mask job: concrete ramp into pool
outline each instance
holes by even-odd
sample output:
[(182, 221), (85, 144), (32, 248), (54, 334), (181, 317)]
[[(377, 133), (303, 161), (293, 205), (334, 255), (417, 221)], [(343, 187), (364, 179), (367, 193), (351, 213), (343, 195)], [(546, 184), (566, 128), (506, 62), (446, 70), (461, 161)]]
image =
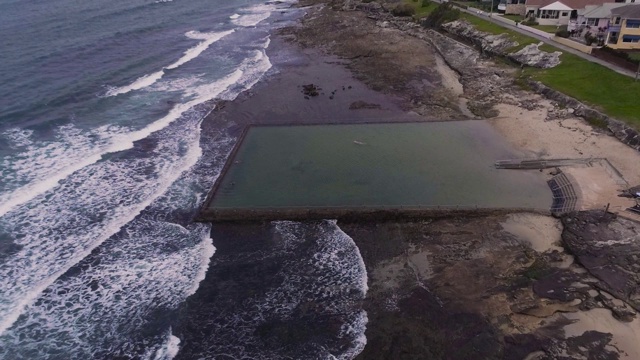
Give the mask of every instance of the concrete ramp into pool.
[(515, 151), (484, 121), (460, 121), (453, 122), (364, 124), (350, 125), (252, 126), (245, 130), (203, 206), (199, 216), (200, 221), (245, 221), (287, 219), (296, 220), (331, 218), (357, 220), (430, 216), (463, 212), (537, 211), (548, 212), (553, 197), (540, 171), (499, 170), (494, 167), (495, 160), (513, 157)]

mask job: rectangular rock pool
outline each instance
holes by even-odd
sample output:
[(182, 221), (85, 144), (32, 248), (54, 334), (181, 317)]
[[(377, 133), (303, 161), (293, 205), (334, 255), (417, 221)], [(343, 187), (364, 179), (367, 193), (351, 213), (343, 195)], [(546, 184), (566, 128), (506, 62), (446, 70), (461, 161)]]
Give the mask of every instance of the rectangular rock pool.
[(452, 122), (361, 124), (347, 125), (252, 126), (245, 130), (201, 210), (200, 219), (204, 221), (328, 218), (380, 211), (397, 212), (400, 216), (403, 210), (476, 209), (549, 209), (552, 197), (543, 175), (539, 171), (499, 170), (494, 167), (495, 160), (520, 157), (491, 126), (483, 121), (458, 121)]

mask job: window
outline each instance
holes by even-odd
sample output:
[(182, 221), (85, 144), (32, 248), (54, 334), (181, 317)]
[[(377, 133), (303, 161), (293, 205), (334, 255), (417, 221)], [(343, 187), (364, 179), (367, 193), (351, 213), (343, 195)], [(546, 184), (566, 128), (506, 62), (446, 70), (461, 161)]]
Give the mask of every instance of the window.
[(559, 11), (555, 10), (542, 10), (539, 17), (542, 19), (558, 19), (559, 17)]
[(567, 12), (562, 12), (562, 16), (565, 17), (566, 17), (570, 14)]
[(598, 21), (598, 19), (596, 18), (588, 18), (587, 21), (587, 25), (592, 26), (596, 26)]
[(640, 20), (626, 20), (626, 27), (629, 28), (640, 28)]
[(616, 17), (615, 19), (614, 17), (614, 23), (615, 25), (619, 25), (621, 23), (621, 19), (620, 17)]
[(640, 35), (623, 35), (622, 40), (625, 43), (636, 43), (640, 42)]

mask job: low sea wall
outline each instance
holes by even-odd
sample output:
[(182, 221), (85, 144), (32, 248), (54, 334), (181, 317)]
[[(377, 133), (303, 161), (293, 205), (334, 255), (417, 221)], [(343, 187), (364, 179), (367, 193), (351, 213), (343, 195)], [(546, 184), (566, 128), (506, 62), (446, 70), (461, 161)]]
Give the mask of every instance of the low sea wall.
[(574, 109), (574, 114), (583, 118), (588, 122), (594, 124), (600, 124), (607, 129), (620, 141), (638, 151), (640, 151), (640, 134), (637, 130), (622, 122), (612, 118), (598, 111), (593, 109), (573, 98), (560, 92), (550, 88), (539, 82), (530, 80), (529, 84), (536, 92), (552, 100), (556, 101), (566, 107)]
[[(613, 135), (623, 143), (640, 152), (640, 134), (637, 130), (623, 122), (610, 117), (588, 106), (569, 96), (550, 88), (539, 82), (530, 80), (529, 84), (534, 91), (569, 108), (573, 108), (575, 115), (583, 118), (591, 124), (597, 127), (605, 128), (610, 131)], [(508, 54), (501, 50), (486, 49), (482, 38), (477, 35), (481, 32), (473, 31), (462, 31), (458, 28), (448, 28), (443, 25), (443, 30), (452, 38), (456, 39), (465, 43), (482, 48), (484, 53), (510, 59)]]
[(552, 36), (552, 40), (566, 46), (577, 50), (588, 54), (591, 54), (593, 47), (582, 44), (572, 40), (556, 36)]

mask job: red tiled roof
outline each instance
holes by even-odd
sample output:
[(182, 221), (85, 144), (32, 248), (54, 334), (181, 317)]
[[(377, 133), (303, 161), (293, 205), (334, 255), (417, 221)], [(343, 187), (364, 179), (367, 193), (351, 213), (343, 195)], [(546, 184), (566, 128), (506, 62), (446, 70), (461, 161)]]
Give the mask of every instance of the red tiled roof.
[(558, 1), (571, 8), (575, 10), (581, 9), (588, 5), (601, 5), (605, 3), (611, 3), (616, 2), (611, 0), (526, 0), (526, 6), (536, 6), (543, 7)]

